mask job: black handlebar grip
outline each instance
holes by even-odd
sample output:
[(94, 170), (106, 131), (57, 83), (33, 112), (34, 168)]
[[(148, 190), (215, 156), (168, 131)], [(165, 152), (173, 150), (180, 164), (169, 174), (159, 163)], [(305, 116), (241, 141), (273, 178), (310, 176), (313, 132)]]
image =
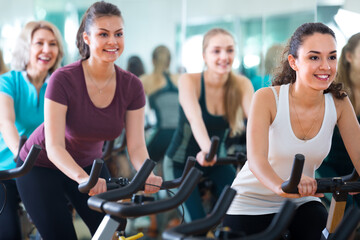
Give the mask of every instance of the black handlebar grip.
[(355, 168), (354, 168), (353, 172), (350, 174), (342, 177), (342, 180), (345, 182), (353, 182), (358, 180), (359, 178), (359, 176)]
[(89, 192), (91, 188), (93, 188), (96, 184), (100, 175), (101, 171), (104, 161), (101, 159), (95, 159), (93, 163), (91, 171), (89, 177), (88, 181), (84, 182), (79, 184), (78, 189), (81, 193), (87, 193)]
[(282, 187), (282, 190), (286, 193), (298, 193), (298, 189), (297, 187), (300, 181), (303, 169), (305, 159), (304, 155), (300, 154), (296, 154), (295, 157), (293, 166), (291, 174), (289, 180), (284, 182), (281, 187)]
[(180, 186), (182, 182), (185, 178), (189, 172), (192, 168), (193, 167), (194, 167), (196, 163), (196, 159), (193, 157), (188, 157), (184, 170), (181, 177), (178, 178), (173, 180), (168, 181), (164, 181), (161, 186), (161, 189), (170, 189), (175, 188)]
[(21, 149), (22, 147), (25, 143), (27, 139), (27, 136), (26, 135), (22, 135), (21, 137), (20, 135), (18, 150), (17, 154), (14, 159), (15, 162), (17, 162), (18, 157), (19, 159)]
[(262, 232), (241, 238), (243, 240), (256, 240), (263, 239), (272, 240), (281, 238), (281, 235), (285, 232), (292, 220), (295, 213), (296, 208), (296, 204), (290, 200), (288, 198), (283, 204), (280, 210), (274, 217), (269, 226)]
[(164, 231), (162, 235), (162, 239), (166, 240), (183, 239), (187, 239), (186, 236), (193, 235), (202, 235), (206, 233), (219, 224), (225, 215), (236, 194), (236, 190), (233, 189), (228, 186), (225, 186), (213, 209), (210, 214), (209, 214), (204, 218), (195, 220), (189, 223), (182, 224), (171, 229)]
[(111, 157), (114, 146), (114, 140), (110, 140), (112, 141), (105, 141), (104, 143), (103, 150), (102, 159), (106, 160)]
[(215, 136), (214, 136), (212, 137), (211, 138), (211, 144), (210, 149), (208, 154), (206, 154), (205, 159), (208, 162), (212, 161), (217, 152), (219, 144), (219, 137)]
[(31, 148), (22, 166), (21, 167), (17, 167), (13, 169), (8, 170), (0, 171), (0, 180), (6, 180), (19, 177), (24, 175), (30, 171), (42, 149), (39, 145), (34, 144)]
[(138, 217), (147, 215), (155, 213), (159, 213), (175, 208), (187, 199), (196, 186), (202, 175), (202, 172), (196, 168), (192, 168), (185, 178), (176, 194), (170, 198), (168, 198), (153, 202), (150, 202), (146, 204), (129, 204), (125, 203), (108, 202), (104, 203), (102, 207), (104, 212), (114, 216), (122, 218), (133, 217)]

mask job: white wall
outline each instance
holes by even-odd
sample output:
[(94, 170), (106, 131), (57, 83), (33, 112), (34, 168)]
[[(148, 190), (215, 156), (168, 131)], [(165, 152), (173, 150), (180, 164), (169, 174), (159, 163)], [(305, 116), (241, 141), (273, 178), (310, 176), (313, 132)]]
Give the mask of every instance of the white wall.
[[(243, 18), (276, 14), (290, 13), (295, 11), (311, 11), (316, 9), (317, 0), (206, 0), (109, 0), (120, 8), (123, 14), (125, 22), (125, 50), (117, 64), (125, 68), (128, 57), (134, 54), (138, 55), (143, 59), (147, 72), (152, 71), (151, 56), (152, 51), (158, 44), (163, 44), (169, 47), (175, 60), (178, 56), (174, 56), (176, 39), (182, 36), (176, 36), (176, 26), (180, 25), (182, 21), (182, 4), (186, 2), (186, 22), (202, 21), (226, 17), (230, 18), (234, 16)], [(65, 9), (66, 3), (71, 3), (78, 7), (86, 8), (92, 4), (95, 0), (0, 0), (0, 30), (6, 24), (18, 25), (33, 19), (41, 11), (41, 7), (47, 10), (61, 9)], [(344, 7), (349, 10), (360, 12), (360, 0), (341, 0), (345, 2)], [(4, 48), (3, 43), (4, 36), (0, 36), (0, 48)], [(6, 37), (16, 37), (16, 32), (8, 33)], [(170, 67), (174, 71), (176, 67), (174, 61)]]
[[(170, 50), (174, 60), (175, 58), (176, 26), (181, 23), (181, 0), (123, 0), (121, 1), (112, 1), (112, 3), (117, 4), (123, 14), (125, 25), (125, 50), (119, 61), (120, 66), (125, 67), (128, 58), (132, 55), (139, 55), (143, 61), (147, 72), (152, 72), (152, 63), (151, 57), (153, 49), (158, 45), (162, 44), (167, 46)], [(171, 67), (173, 71), (175, 68), (175, 64), (173, 60)]]

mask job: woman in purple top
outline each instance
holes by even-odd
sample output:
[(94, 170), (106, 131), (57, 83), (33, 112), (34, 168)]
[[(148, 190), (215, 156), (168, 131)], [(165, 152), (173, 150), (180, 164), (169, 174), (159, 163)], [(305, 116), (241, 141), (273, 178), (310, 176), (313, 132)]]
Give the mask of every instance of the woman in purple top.
[[(144, 138), (144, 114), (145, 96), (141, 82), (136, 76), (119, 68), (114, 63), (124, 50), (124, 28), (122, 16), (119, 10), (115, 5), (104, 2), (96, 2), (84, 14), (77, 36), (77, 44), (82, 60), (61, 68), (52, 75), (45, 96), (45, 103), (44, 124), (35, 130), (22, 149), (20, 155), (19, 166), (25, 158), (31, 146), (37, 144), (44, 147), (35, 165), (30, 173), (23, 177), (17, 179), (20, 194), (26, 208), (43, 239), (76, 239), (76, 234), (72, 222), (72, 218), (66, 206), (69, 200), (87, 225), (93, 235), (102, 219), (103, 215), (89, 209), (87, 205), (88, 196), (77, 191), (77, 185), (88, 180), (88, 174), (94, 159), (101, 157), (104, 140), (110, 140), (119, 136), (123, 128), (126, 128), (127, 145), (130, 158), (134, 167), (138, 170), (148, 155)], [(89, 192), (90, 196), (106, 191), (106, 184), (105, 179), (109, 174), (104, 171), (97, 183)], [(152, 185), (160, 186), (162, 182), (161, 178), (152, 174), (147, 181), (145, 192), (152, 193), (160, 189)]]

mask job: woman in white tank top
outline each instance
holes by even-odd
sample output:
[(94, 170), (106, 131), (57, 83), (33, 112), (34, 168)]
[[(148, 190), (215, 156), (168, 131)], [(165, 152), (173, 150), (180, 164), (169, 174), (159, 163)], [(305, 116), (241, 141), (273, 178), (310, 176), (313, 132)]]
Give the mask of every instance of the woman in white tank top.
[[(353, 161), (360, 158), (360, 128), (351, 104), (341, 84), (333, 82), (337, 67), (335, 34), (330, 28), (321, 23), (307, 23), (300, 26), (294, 33), (285, 49), (282, 65), (273, 82), (273, 87), (260, 89), (255, 93), (248, 120), (247, 133), (247, 147), (248, 161), (234, 180), (232, 187), (237, 190), (237, 194), (224, 220), (224, 226), (229, 226), (234, 230), (252, 234), (263, 231), (270, 223), (273, 217), (287, 198), (292, 198), (298, 206), (294, 218), (289, 228), (290, 239), (320, 239), (321, 233), (326, 224), (327, 214), (326, 208), (322, 205), (319, 198), (323, 194), (316, 194), (316, 182), (314, 178), (314, 172), (320, 165), (330, 150), (334, 125), (338, 124), (343, 140), (356, 168), (360, 173), (360, 162)], [(298, 188), (300, 194), (287, 194), (282, 191), (281, 184), (290, 176), (294, 155), (301, 152), (305, 157), (305, 162), (303, 174)]]

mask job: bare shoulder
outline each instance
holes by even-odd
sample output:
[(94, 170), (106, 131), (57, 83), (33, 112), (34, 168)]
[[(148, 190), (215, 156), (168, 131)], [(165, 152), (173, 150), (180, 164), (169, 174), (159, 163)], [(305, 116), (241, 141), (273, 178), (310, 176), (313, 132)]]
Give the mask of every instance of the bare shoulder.
[(141, 75), (139, 78), (141, 81), (143, 85), (144, 89), (147, 95), (148, 94), (151, 90), (153, 84), (152, 83), (152, 76), (150, 75)]
[(244, 86), (252, 85), (251, 81), (246, 76), (237, 74), (234, 74), (236, 80), (239, 85), (246, 85)]
[(171, 74), (170, 76), (172, 83), (176, 86), (178, 86), (178, 82), (179, 80), (180, 74)]
[(345, 97), (341, 99), (337, 98), (333, 96), (332, 95), (334, 102), (337, 114), (337, 118), (339, 118), (341, 115), (343, 111), (353, 111), (353, 108), (350, 100), (348, 96)]
[(234, 75), (237, 83), (237, 86), (240, 92), (245, 93), (251, 93), (251, 95), (254, 91), (253, 85), (252, 84), (250, 80), (245, 76), (236, 74)]
[[(264, 87), (259, 89), (255, 92), (254, 97), (259, 98), (257, 99), (271, 102), (273, 101), (275, 103), (276, 101), (273, 89), (271, 88), (273, 87)], [(272, 88), (276, 89), (275, 90), (278, 97), (279, 93), (280, 87), (278, 86), (276, 86)]]
[(180, 86), (184, 86), (193, 87), (197, 88), (197, 87), (199, 84), (201, 77), (201, 73), (186, 73), (188, 74), (183, 74), (179, 77), (178, 84)]
[(150, 77), (150, 75), (146, 74), (142, 74), (144, 75), (139, 76), (139, 78), (143, 84), (149, 81)]
[(258, 89), (255, 93), (253, 99), (253, 103), (252, 107), (254, 108), (258, 108), (263, 110), (267, 110), (270, 112), (271, 122), (275, 119), (276, 114), (277, 110), (276, 98), (278, 98), (279, 94), (280, 86), (275, 86), (274, 88), (276, 93), (276, 97), (273, 90), (271, 87), (266, 87)]

